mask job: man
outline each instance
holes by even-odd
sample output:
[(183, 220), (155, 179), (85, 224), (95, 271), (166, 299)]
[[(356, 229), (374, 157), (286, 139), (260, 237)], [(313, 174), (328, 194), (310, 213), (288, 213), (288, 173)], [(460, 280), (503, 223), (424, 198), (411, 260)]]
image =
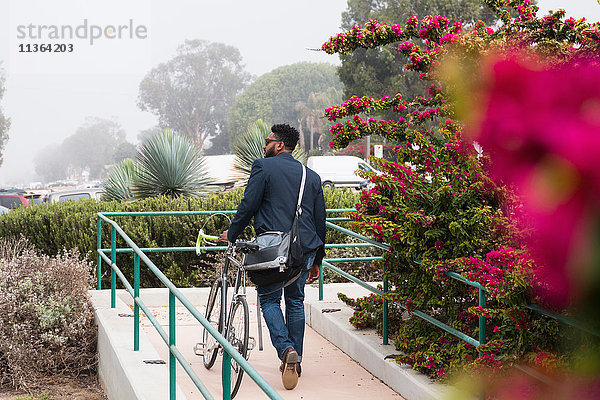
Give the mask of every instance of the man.
[[(318, 277), (322, 260), (324, 256), (325, 230), (325, 206), (320, 177), (313, 171), (306, 168), (305, 187), (301, 203), (302, 211), (298, 223), (299, 234), (303, 250), (304, 267), (299, 278), (283, 288), (285, 282), (257, 287), (261, 309), (270, 333), (271, 341), (282, 363), (280, 367), (284, 387), (289, 390), (295, 387), (301, 372), (300, 362), (302, 357), (305, 322), (304, 313), (304, 287), (306, 282), (310, 283)], [(254, 216), (254, 230), (257, 235), (269, 231), (290, 231), (293, 222), (302, 178), (302, 166), (291, 154), (299, 138), (297, 130), (286, 124), (272, 126), (272, 131), (266, 139), (263, 148), (265, 158), (257, 160), (253, 163), (249, 180), (235, 217), (229, 228), (221, 234), (220, 240), (234, 242)], [(280, 304), (282, 292), (285, 300), (285, 320)]]

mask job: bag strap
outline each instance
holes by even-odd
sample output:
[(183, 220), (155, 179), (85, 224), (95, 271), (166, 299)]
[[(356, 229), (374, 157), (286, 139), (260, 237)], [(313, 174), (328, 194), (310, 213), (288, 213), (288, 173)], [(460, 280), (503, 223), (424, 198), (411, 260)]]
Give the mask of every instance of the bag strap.
[(302, 163), (301, 165), (303, 170), (302, 173), (302, 178), (299, 192), (297, 205), (296, 212), (296, 217), (298, 217), (301, 215), (302, 211), (301, 207), (301, 203), (303, 196), (305, 186), (306, 174), (306, 168)]

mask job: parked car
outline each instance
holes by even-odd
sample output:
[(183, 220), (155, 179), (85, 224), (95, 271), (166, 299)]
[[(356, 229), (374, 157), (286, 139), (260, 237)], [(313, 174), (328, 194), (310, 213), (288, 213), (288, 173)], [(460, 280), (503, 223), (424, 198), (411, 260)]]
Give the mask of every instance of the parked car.
[(28, 200), (30, 205), (32, 205), (39, 204), (44, 202), (44, 199), (50, 191), (48, 190), (32, 190), (23, 195), (27, 200)]
[(322, 183), (324, 187), (349, 187), (360, 188), (368, 185), (368, 181), (357, 175), (356, 171), (363, 170), (373, 172), (379, 174), (381, 173), (369, 165), (362, 159), (354, 156), (313, 156), (308, 158), (307, 166), (318, 174), (321, 178)]
[(50, 203), (54, 203), (68, 201), (73, 201), (85, 199), (92, 199), (99, 200), (104, 192), (104, 189), (100, 188), (86, 188), (88, 189), (83, 189), (63, 190), (49, 193), (44, 199), (44, 201)]
[(0, 206), (0, 215), (9, 213), (10, 211), (10, 209), (6, 207), (2, 206)]
[(21, 194), (17, 193), (10, 193), (2, 192), (0, 195), (0, 206), (6, 207), (10, 209), (21, 207), (19, 206), (29, 207), (29, 203), (27, 199)]

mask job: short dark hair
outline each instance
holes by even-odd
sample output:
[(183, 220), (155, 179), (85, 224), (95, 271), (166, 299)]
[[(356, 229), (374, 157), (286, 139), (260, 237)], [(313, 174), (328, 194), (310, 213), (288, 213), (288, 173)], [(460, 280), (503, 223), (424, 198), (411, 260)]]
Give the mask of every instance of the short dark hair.
[(294, 150), (299, 139), (299, 134), (297, 130), (293, 127), (287, 124), (276, 124), (271, 127), (271, 131), (281, 140), (282, 140), (287, 150), (292, 151)]

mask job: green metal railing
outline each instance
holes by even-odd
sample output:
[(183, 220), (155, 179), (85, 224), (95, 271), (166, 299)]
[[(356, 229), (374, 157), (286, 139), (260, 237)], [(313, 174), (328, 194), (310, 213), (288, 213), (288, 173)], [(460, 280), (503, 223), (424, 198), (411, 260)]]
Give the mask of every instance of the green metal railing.
[[(471, 337), (428, 315), (418, 310), (409, 310), (400, 303), (394, 302), (400, 307), (418, 317), (476, 347), (486, 343), (486, 317), (482, 315), (478, 316), (478, 340)], [(336, 273), (378, 295), (384, 295), (389, 290), (387, 279), (383, 279), (383, 290), (380, 290), (365, 282), (332, 265), (331, 262), (353, 261), (368, 261), (382, 258), (380, 257), (365, 257), (354, 259), (323, 259), (323, 266)], [(524, 307), (590, 334), (600, 337), (600, 333), (591, 329), (569, 317), (554, 313), (534, 304), (528, 304)], [(336, 230), (363, 241), (365, 243), (356, 243), (352, 245), (374, 246), (385, 250), (389, 250), (389, 245), (374, 240), (332, 223), (334, 221), (349, 221), (351, 218), (339, 217), (337, 218), (327, 218), (327, 227)], [(477, 282), (469, 280), (454, 272), (447, 271), (446, 276), (478, 289), (478, 306), (486, 308), (486, 290), (484, 286)], [(383, 325), (382, 330), (383, 344), (388, 344), (388, 302), (384, 297), (383, 304)], [(319, 300), (323, 300), (323, 268), (319, 276)], [(354, 209), (327, 210), (329, 211), (344, 212), (354, 212)]]
[[(479, 336), (477, 340), (422, 312), (418, 310), (410, 310), (396, 301), (395, 304), (408, 311), (414, 315), (430, 323), (468, 343), (476, 347), (486, 342), (486, 321), (485, 316), (479, 316)], [(332, 265), (331, 262), (335, 262), (348, 261), (348, 259), (324, 259), (323, 266), (336, 273), (360, 285), (375, 294), (382, 295), (388, 292), (389, 288), (387, 279), (383, 278), (383, 290), (380, 290)], [(368, 245), (377, 247), (386, 250), (390, 249), (388, 244), (382, 243), (334, 224), (328, 218), (327, 227), (328, 227), (363, 241)], [(477, 288), (479, 292), (479, 306), (485, 307), (486, 302), (485, 289), (483, 286), (476, 282), (471, 281), (453, 272), (447, 272), (448, 276), (461, 282)], [(389, 344), (388, 333), (389, 306), (388, 300), (384, 298), (383, 302), (382, 341), (384, 345)], [(323, 300), (323, 274), (321, 273), (319, 277), (319, 300)], [(351, 212), (356, 210), (350, 209), (344, 210), (335, 210), (339, 212)], [(336, 218), (336, 221), (348, 221), (350, 218)], [(365, 257), (357, 261), (369, 261)], [(373, 257), (372, 259), (381, 259), (381, 257)]]
[[(142, 310), (168, 347), (169, 351), (169, 400), (176, 400), (176, 364), (179, 363), (203, 396), (207, 399), (214, 399), (180, 352), (176, 346), (176, 321), (175, 307), (177, 299), (193, 316), (217, 341), (223, 347), (222, 379), (223, 399), (231, 399), (230, 363), (232, 358), (250, 376), (270, 399), (283, 399), (229, 342), (224, 338), (171, 282), (115, 222), (108, 218), (107, 215), (173, 215), (169, 213), (98, 213), (97, 228), (97, 247), (98, 259), (97, 274), (98, 280), (97, 289), (101, 290), (101, 272), (102, 260), (111, 266), (111, 307), (116, 308), (116, 277), (118, 276), (128, 293), (132, 296), (134, 303), (134, 351), (139, 351), (139, 310)], [(140, 269), (141, 260), (149, 269), (169, 290), (169, 316), (168, 333), (166, 333), (154, 316), (139, 297)], [(132, 287), (117, 265), (116, 258), (118, 252), (116, 247), (117, 233), (126, 243), (134, 254), (134, 286)], [(108, 223), (111, 227), (111, 249), (101, 249), (102, 222)], [(203, 212), (176, 212), (176, 215), (188, 215), (193, 214), (208, 215)], [(110, 252), (110, 259), (104, 252)]]

